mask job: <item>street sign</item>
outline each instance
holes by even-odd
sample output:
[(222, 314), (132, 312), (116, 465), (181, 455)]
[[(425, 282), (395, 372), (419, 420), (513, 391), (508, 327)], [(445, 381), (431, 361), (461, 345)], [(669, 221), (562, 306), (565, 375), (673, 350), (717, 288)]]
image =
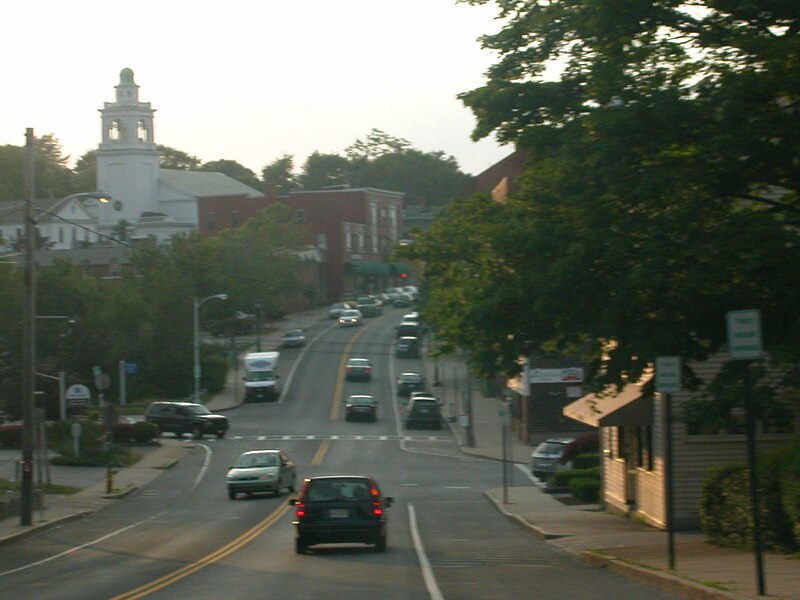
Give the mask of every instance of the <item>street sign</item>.
[(680, 357), (676, 356), (661, 356), (656, 357), (655, 388), (658, 393), (674, 393), (679, 391), (681, 386), (681, 364)]
[(745, 360), (762, 358), (762, 345), (760, 315), (760, 310), (738, 310), (727, 312), (727, 319), (728, 349), (731, 358), (735, 360)]
[(101, 374), (94, 377), (94, 381), (95, 387), (99, 390), (105, 390), (109, 388), (110, 384), (110, 379), (109, 375), (105, 374)]
[(124, 366), (124, 370), (127, 375), (132, 375), (138, 373), (139, 368), (137, 363), (133, 363), (125, 362)]
[(65, 398), (71, 407), (87, 406), (91, 398), (91, 391), (84, 385), (80, 384), (76, 384), (68, 387), (65, 393)]

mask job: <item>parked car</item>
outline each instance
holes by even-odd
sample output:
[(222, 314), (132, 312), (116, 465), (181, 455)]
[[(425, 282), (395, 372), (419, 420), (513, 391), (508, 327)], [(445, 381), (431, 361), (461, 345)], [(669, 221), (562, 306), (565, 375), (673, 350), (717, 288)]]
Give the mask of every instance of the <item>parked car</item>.
[(568, 469), (572, 468), (571, 461), (561, 464), (561, 459), (568, 444), (574, 441), (575, 438), (569, 437), (551, 438), (539, 444), (533, 451), (530, 458), (530, 470), (532, 475), (543, 481), (548, 480), (556, 471)]
[(359, 310), (355, 309), (348, 309), (342, 311), (338, 318), (338, 322), (341, 327), (356, 326), (360, 325), (362, 320), (362, 314)]
[(376, 551), (381, 552), (387, 548), (387, 519), (386, 510), (394, 502), (392, 497), (384, 497), (374, 479), (364, 475), (329, 475), (306, 478), (298, 498), (289, 500), (290, 504), (295, 507), (295, 515), (292, 522), (295, 528), (295, 549), (298, 554), (305, 554), (310, 546), (329, 543), (360, 543), (374, 545)]
[(368, 296), (357, 297), (356, 305), (356, 309), (360, 311), (366, 317), (382, 315), (382, 309), (380, 301), (376, 298)]
[(368, 381), (371, 379), (372, 365), (372, 361), (367, 358), (358, 358), (354, 357), (347, 360), (345, 366), (345, 376), (346, 380), (364, 380)]
[(425, 428), (442, 429), (442, 420), (439, 402), (435, 397), (429, 396), (417, 396), (410, 399), (409, 403), (406, 409), (405, 421), (405, 425), (407, 429), (419, 427)]
[(296, 466), (284, 451), (271, 450), (254, 450), (243, 453), (237, 459), (232, 467), (228, 471), (226, 479), (229, 498), (235, 500), (237, 493), (246, 493), (250, 495), (261, 492), (268, 492), (279, 496), (282, 489), (286, 489), (290, 492), (295, 492), (296, 474)]
[(338, 319), (341, 314), (344, 310), (349, 310), (355, 307), (349, 303), (342, 302), (332, 304), (328, 311), (329, 318), (334, 319)]
[(281, 339), (281, 347), (289, 348), (296, 347), (303, 347), (306, 342), (306, 337), (302, 329), (295, 329), (286, 332)]
[(417, 358), (420, 356), (419, 341), (418, 337), (408, 336), (398, 338), (395, 349), (397, 358)]
[(409, 396), (412, 391), (419, 390), (423, 390), (425, 386), (425, 380), (422, 374), (414, 372), (404, 372), (399, 375), (397, 382), (397, 392), (398, 396)]
[(350, 395), (346, 401), (345, 408), (345, 421), (360, 420), (377, 421), (377, 403), (373, 396), (369, 395)]
[(180, 436), (187, 433), (192, 434), (195, 438), (200, 439), (206, 434), (214, 434), (219, 438), (223, 438), (229, 426), (229, 422), (226, 416), (212, 413), (206, 406), (198, 404), (186, 402), (157, 401), (149, 404), (145, 411), (145, 420), (156, 425), (160, 433), (170, 432)]

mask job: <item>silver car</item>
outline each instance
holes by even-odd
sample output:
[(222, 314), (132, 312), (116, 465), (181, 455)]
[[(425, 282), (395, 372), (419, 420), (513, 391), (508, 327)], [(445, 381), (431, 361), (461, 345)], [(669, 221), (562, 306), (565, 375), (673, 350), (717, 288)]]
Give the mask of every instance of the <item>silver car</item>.
[(572, 468), (571, 462), (562, 463), (562, 458), (566, 447), (576, 438), (568, 438), (551, 438), (539, 444), (531, 454), (530, 467), (531, 472), (534, 476), (543, 481), (547, 480), (557, 471), (563, 470)]
[(296, 469), (293, 462), (285, 452), (278, 450), (252, 450), (240, 455), (233, 466), (229, 470), (226, 476), (229, 499), (235, 499), (238, 492), (250, 494), (264, 492), (280, 495), (282, 488), (294, 493), (296, 481)]

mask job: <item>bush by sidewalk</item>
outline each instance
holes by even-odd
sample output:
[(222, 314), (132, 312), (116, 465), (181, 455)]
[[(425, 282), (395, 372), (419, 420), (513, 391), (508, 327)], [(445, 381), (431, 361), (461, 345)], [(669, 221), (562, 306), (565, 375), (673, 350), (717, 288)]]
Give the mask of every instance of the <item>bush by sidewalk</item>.
[[(800, 443), (795, 442), (772, 452), (759, 456), (757, 468), (760, 517), (764, 547), (777, 552), (796, 552), (800, 547)], [(735, 463), (711, 470), (704, 481), (700, 513), (701, 526), (710, 541), (720, 545), (746, 549), (752, 549), (753, 526), (749, 477), (749, 470), (745, 464)]]

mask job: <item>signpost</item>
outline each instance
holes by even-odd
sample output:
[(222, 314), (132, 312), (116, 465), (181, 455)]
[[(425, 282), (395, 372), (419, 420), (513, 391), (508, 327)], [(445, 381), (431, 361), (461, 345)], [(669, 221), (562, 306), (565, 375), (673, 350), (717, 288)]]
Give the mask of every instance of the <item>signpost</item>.
[[(755, 439), (755, 417), (750, 390), (750, 370), (748, 362), (744, 370), (743, 394), (746, 416), (747, 446), (750, 480), (751, 504), (753, 528), (753, 538), (759, 595), (765, 595), (765, 581), (762, 548), (760, 516)], [(760, 314), (759, 310), (737, 310), (727, 312), (728, 351), (732, 360), (747, 360), (760, 359), (763, 353)]]
[(669, 568), (675, 570), (674, 517), (673, 489), (674, 485), (673, 479), (672, 420), (672, 401), (671, 394), (680, 390), (682, 377), (680, 356), (658, 356), (656, 360), (655, 387), (657, 392), (664, 394), (665, 447), (664, 451), (665, 457), (665, 501), (666, 523), (668, 535), (668, 552)]

